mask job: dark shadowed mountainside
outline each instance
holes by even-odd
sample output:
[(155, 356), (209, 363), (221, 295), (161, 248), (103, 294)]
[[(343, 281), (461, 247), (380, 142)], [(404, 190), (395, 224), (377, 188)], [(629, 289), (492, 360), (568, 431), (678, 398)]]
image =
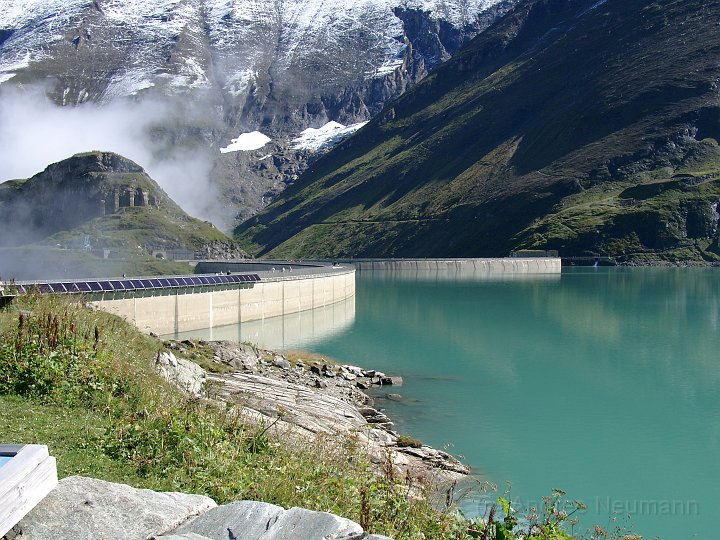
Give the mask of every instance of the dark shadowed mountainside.
[(699, 0), (526, 0), (402, 97), (384, 109), (371, 123), (319, 161), (265, 211), (236, 228), (237, 238), (252, 252), (277, 256), (499, 256), (520, 248), (559, 249), (563, 255), (619, 255), (629, 259), (719, 260), (717, 223), (720, 197), (720, 62), (720, 2)]

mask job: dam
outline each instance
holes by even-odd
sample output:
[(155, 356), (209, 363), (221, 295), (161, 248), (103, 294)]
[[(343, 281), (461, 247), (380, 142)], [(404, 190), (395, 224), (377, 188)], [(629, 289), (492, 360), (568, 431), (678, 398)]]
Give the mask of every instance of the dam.
[(120, 316), (143, 331), (161, 334), (172, 334), (220, 326), (233, 325), (291, 314), (328, 306), (355, 297), (355, 267), (349, 266), (314, 264), (283, 264), (254, 262), (235, 270), (244, 270), (240, 273), (228, 271), (221, 273), (184, 276), (61, 281), (55, 282), (5, 282), (0, 287), (0, 294), (6, 301), (17, 295), (34, 291), (45, 293), (82, 295), (89, 305)]
[[(501, 259), (362, 259), (350, 261), (326, 261), (322, 262), (253, 260), (231, 261), (198, 261), (193, 275), (47, 282), (7, 282), (0, 284), (0, 295), (5, 303), (15, 295), (35, 290), (39, 292), (83, 295), (90, 305), (122, 317), (142, 331), (165, 335), (235, 325), (324, 308), (354, 298), (356, 268), (361, 272), (388, 270), (425, 274), (450, 270), (461, 276), (489, 278), (530, 277), (540, 275), (561, 275), (560, 258), (524, 258), (512, 257)], [(345, 321), (354, 313), (354, 301), (352, 306), (342, 310)]]
[(464, 274), (489, 275), (496, 274), (500, 275), (517, 274), (559, 274), (561, 270), (561, 259), (557, 257), (509, 257), (505, 258), (434, 258), (412, 259), (401, 258), (385, 259), (370, 258), (350, 259), (344, 259), (340, 262), (352, 264), (360, 271), (374, 270), (411, 271), (429, 272), (436, 271), (446, 272), (450, 271)]

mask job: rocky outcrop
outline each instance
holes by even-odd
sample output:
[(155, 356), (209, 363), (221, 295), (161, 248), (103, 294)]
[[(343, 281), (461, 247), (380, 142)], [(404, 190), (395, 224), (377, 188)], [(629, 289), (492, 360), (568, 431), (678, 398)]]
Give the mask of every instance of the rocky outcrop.
[(161, 493), (89, 478), (72, 476), (62, 479), (56, 488), (28, 514), (20, 522), (14, 529), (14, 533), (23, 540), (68, 539), (79, 540), (115, 540), (119, 538), (144, 540), (153, 535), (171, 531), (189, 519), (217, 506), (213, 500), (206, 496), (177, 493)]
[(184, 392), (195, 397), (199, 397), (204, 394), (204, 388), (206, 380), (206, 372), (198, 365), (193, 362), (180, 358), (176, 358), (173, 352), (159, 352), (155, 363), (156, 369), (162, 377), (179, 388)]
[(231, 538), (250, 540), (339, 539), (359, 539), (363, 537), (363, 530), (357, 523), (328, 513), (311, 511), (295, 507), (287, 510), (275, 505), (250, 501), (238, 501), (227, 505), (217, 507), (176, 530), (175, 534), (189, 534), (194, 533), (211, 540), (224, 540)]
[(204, 244), (194, 251), (194, 255), (195, 259), (221, 260), (234, 259), (246, 259), (250, 256), (235, 243), (231, 241), (216, 241)]
[(237, 501), (220, 507), (209, 497), (176, 493), (163, 493), (82, 477), (69, 477), (60, 481), (59, 485), (17, 525), (6, 538), (29, 540), (69, 539), (78, 540), (225, 540), (229, 538), (248, 540), (391, 540), (386, 537), (366, 534), (360, 525), (352, 521), (329, 513), (312, 511), (295, 507), (287, 510), (272, 504), (250, 501)]
[(182, 342), (168, 341), (164, 345), (180, 354), (192, 354), (206, 346), (211, 350), (212, 360), (229, 373), (208, 373), (209, 398), (239, 406), (238, 413), (247, 421), (267, 425), (270, 433), (283, 437), (290, 436), (299, 441), (312, 441), (317, 436), (353, 436), (379, 470), (391, 465), (398, 477), (422, 480), (431, 477), (435, 483), (454, 482), (468, 474), (469, 468), (451, 455), (416, 441), (411, 447), (393, 430), (394, 424), (381, 408), (373, 407), (373, 399), (362, 391), (373, 385), (401, 385), (403, 378), (349, 365), (338, 366), (312, 359), (290, 362), (282, 355), (227, 341), (194, 343), (188, 340)]
[(78, 154), (48, 166), (41, 172), (26, 180), (17, 180), (0, 184), (0, 246), (18, 246), (30, 243), (44, 243), (54, 247), (98, 252), (123, 250), (126, 257), (140, 255), (138, 244), (147, 253), (162, 255), (174, 250), (190, 253), (189, 258), (196, 256), (227, 258), (241, 258), (247, 256), (235, 243), (209, 223), (195, 219), (184, 212), (138, 164), (113, 152), (96, 151)]
[(26, 181), (16, 181), (12, 187), (0, 190), (0, 245), (16, 245), (40, 239), (58, 231), (69, 230), (95, 218), (115, 213), (121, 208), (128, 207), (159, 208), (160, 201), (168, 200), (167, 194), (145, 172), (140, 166), (130, 160), (110, 152), (95, 152), (77, 155), (49, 166), (45, 170)]

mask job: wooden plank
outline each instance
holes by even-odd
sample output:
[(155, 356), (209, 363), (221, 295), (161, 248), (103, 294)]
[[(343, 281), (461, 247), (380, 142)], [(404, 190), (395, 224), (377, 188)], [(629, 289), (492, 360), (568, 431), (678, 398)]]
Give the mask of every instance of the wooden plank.
[(25, 445), (17, 444), (0, 444), (0, 456), (13, 456), (17, 454)]
[(45, 497), (58, 483), (55, 457), (48, 455), (47, 447), (40, 445), (25, 445), (18, 452), (14, 458), (0, 469), (0, 538), (4, 535), (25, 515)]
[(14, 458), (0, 470), (0, 497), (10, 489), (16, 485), (40, 463), (49, 456), (48, 448), (43, 445), (23, 445), (17, 453)]

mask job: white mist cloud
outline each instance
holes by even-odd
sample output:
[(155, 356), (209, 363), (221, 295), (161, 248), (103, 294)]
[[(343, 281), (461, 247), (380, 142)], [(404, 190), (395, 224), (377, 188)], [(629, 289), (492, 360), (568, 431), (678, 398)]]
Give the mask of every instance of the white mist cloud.
[(81, 152), (96, 150), (116, 152), (138, 163), (185, 210), (192, 215), (217, 222), (222, 221), (214, 211), (219, 205), (215, 190), (210, 187), (209, 178), (212, 162), (210, 149), (175, 148), (152, 131), (162, 125), (171, 125), (183, 115), (188, 115), (178, 105), (151, 99), (138, 102), (117, 102), (101, 105), (89, 103), (74, 107), (60, 107), (51, 102), (41, 89), (23, 90), (10, 87), (0, 90), (0, 183), (11, 179), (28, 178), (42, 171), (49, 165)]

